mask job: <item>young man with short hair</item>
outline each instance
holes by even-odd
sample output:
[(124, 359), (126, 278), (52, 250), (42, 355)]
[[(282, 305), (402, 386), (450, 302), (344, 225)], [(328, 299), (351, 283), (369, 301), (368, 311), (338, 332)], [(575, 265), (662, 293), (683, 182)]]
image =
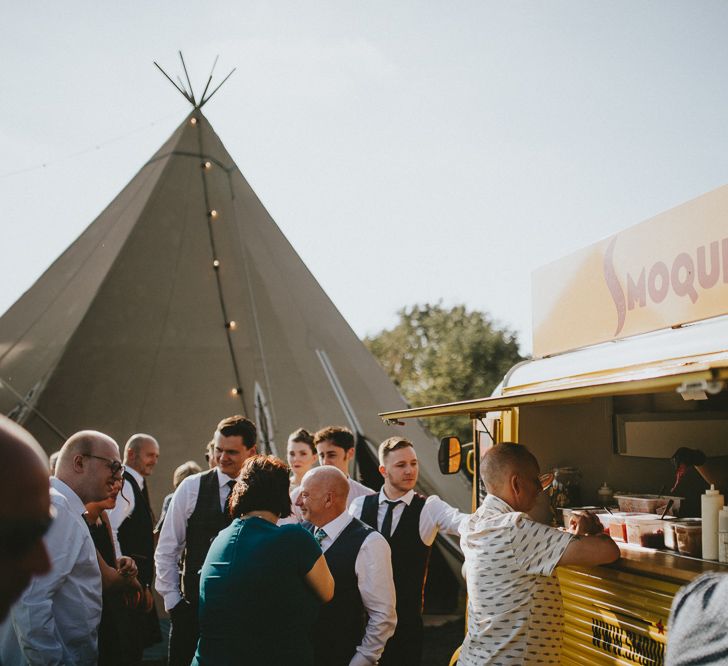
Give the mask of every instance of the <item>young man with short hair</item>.
[(397, 629), (387, 644), (379, 666), (416, 666), (421, 662), (423, 637), (422, 612), (424, 587), (431, 548), (438, 533), (442, 532), (457, 535), (460, 522), (468, 516), (436, 496), (425, 497), (415, 492), (419, 471), (417, 455), (412, 442), (400, 437), (393, 437), (383, 441), (379, 448), (379, 470), (384, 478), (383, 487), (378, 494), (355, 498), (349, 508), (349, 513), (381, 532), (390, 544), (397, 601)]
[[(219, 531), (231, 522), (227, 507), (228, 499), (244, 461), (256, 453), (257, 430), (253, 422), (242, 416), (236, 415), (222, 420), (214, 432), (216, 467), (207, 471), (187, 477), (175, 491), (162, 527), (155, 557), (157, 570), (156, 589), (164, 599), (165, 607), (171, 618), (169, 666), (189, 666), (194, 656), (198, 639), (197, 608), (199, 592), (199, 573), (212, 541)], [(181, 582), (178, 562), (182, 561), (182, 578)]]

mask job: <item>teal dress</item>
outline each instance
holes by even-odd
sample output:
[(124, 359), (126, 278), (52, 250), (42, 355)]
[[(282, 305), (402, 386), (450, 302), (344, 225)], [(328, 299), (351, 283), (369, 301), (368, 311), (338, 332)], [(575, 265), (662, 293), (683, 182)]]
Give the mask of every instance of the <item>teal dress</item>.
[(312, 535), (298, 525), (277, 526), (258, 517), (235, 520), (214, 539), (201, 571), (199, 610), (200, 637), (192, 666), (282, 666), (289, 665), (312, 666), (314, 662), (311, 640), (312, 627), (317, 618), (320, 601), (303, 579), (321, 555), (321, 550)]

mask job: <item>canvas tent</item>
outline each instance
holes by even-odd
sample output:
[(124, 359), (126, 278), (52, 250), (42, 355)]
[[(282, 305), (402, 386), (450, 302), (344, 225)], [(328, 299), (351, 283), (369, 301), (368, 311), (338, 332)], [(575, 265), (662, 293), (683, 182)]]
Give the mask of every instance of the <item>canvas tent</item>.
[[(348, 425), (371, 446), (396, 433), (416, 441), (422, 463), (421, 490), (436, 493), (464, 509), (470, 506), (469, 490), (461, 477), (441, 477), (436, 466), (436, 441), (419, 423), (393, 428), (382, 423), (377, 413), (406, 406), (393, 384), (343, 319), (262, 205), (200, 110), (195, 107), (173, 134), (104, 211), (0, 319), (0, 410), (29, 429), (49, 452), (58, 449), (66, 436), (82, 428), (100, 429), (123, 443), (132, 432), (149, 432), (158, 437), (163, 455), (150, 485), (155, 503), (169, 490), (172, 469), (187, 459), (200, 459), (219, 419), (240, 412), (258, 422), (262, 449), (285, 457), (286, 434), (301, 426), (313, 429), (330, 424)], [(346, 271), (345, 260), (331, 260)]]

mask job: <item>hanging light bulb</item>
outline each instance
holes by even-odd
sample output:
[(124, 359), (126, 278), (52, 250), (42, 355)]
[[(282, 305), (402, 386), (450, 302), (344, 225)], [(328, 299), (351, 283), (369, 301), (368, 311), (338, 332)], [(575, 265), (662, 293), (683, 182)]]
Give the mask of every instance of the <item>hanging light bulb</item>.
[(206, 161), (201, 163), (201, 167), (204, 169), (210, 169), (212, 165), (213, 164), (209, 161)]
[(198, 121), (199, 120), (195, 117), (192, 117), (190, 120), (191, 125), (196, 125)]
[(237, 327), (237, 323), (233, 320), (226, 322), (225, 327), (231, 330), (235, 330)]
[(234, 396), (240, 395), (242, 392), (242, 388), (238, 387), (236, 387), (231, 390), (231, 395)]
[(217, 218), (218, 214), (218, 212), (214, 209), (213, 209), (208, 212), (208, 216), (213, 219)]
[(218, 261), (216, 258), (213, 262), (213, 267), (214, 269), (218, 269), (220, 265), (219, 259)]

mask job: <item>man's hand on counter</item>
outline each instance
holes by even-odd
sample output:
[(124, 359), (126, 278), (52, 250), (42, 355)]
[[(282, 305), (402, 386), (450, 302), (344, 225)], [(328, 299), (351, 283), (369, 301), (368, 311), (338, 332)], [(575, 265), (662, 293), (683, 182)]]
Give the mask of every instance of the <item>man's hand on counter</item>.
[(568, 531), (579, 536), (584, 536), (600, 534), (604, 531), (603, 526), (595, 514), (589, 511), (576, 511), (571, 514)]

